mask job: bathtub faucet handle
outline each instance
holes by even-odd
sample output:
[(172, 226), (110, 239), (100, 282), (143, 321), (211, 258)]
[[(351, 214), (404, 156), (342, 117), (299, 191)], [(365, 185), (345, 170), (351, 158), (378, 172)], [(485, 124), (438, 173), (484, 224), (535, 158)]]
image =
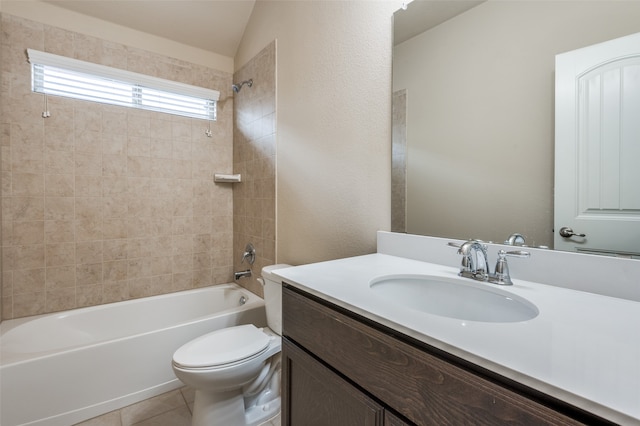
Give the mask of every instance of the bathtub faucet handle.
[(256, 255), (256, 251), (254, 247), (251, 243), (248, 243), (245, 248), (245, 251), (242, 256), (241, 260), (241, 264), (244, 263), (245, 259), (247, 260), (250, 265), (254, 265)]

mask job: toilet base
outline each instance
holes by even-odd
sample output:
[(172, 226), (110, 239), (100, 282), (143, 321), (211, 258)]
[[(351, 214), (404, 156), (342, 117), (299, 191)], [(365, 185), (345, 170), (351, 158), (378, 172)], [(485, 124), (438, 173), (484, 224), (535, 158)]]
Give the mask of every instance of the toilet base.
[(257, 426), (275, 416), (280, 412), (281, 405), (281, 401), (280, 397), (274, 398), (265, 403), (253, 405), (245, 410), (245, 403), (243, 395), (237, 392), (230, 392), (216, 393), (212, 392), (196, 391), (192, 419), (192, 426)]
[(280, 411), (281, 405), (281, 401), (280, 397), (275, 399), (264, 404), (255, 406), (248, 408), (245, 412), (245, 420), (246, 426), (257, 426), (263, 423), (276, 416)]
[(242, 394), (237, 391), (223, 392), (208, 392), (196, 389), (194, 406), (192, 418), (192, 426), (207, 426), (218, 425), (241, 426), (245, 426), (245, 417), (244, 402)]

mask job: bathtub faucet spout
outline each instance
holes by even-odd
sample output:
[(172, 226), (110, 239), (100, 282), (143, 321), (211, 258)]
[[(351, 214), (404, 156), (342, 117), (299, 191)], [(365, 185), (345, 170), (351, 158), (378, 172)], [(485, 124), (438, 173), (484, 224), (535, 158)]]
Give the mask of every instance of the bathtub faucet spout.
[(250, 277), (252, 274), (250, 269), (247, 269), (247, 270), (236, 272), (234, 274), (234, 279), (237, 280), (241, 278), (248, 277)]

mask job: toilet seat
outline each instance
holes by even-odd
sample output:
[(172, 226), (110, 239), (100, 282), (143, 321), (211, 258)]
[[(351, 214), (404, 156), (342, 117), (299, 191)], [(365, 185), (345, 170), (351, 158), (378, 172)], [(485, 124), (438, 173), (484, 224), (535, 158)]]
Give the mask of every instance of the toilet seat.
[(267, 350), (272, 339), (260, 329), (251, 324), (246, 324), (217, 330), (199, 337), (185, 344), (174, 353), (173, 360), (174, 365), (181, 368), (191, 369), (214, 368), (236, 363), (255, 356)]

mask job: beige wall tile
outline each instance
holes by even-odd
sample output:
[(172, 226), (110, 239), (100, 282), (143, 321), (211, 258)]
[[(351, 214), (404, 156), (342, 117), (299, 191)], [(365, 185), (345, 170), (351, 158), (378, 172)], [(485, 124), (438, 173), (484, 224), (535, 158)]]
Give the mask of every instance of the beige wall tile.
[(46, 150), (45, 154), (44, 167), (45, 173), (60, 174), (73, 173), (75, 165), (72, 152), (57, 150)]
[(44, 221), (44, 231), (45, 243), (71, 242), (75, 241), (75, 229), (73, 221), (52, 220)]
[(130, 298), (136, 298), (152, 296), (153, 294), (151, 284), (151, 277), (140, 277), (142, 278), (129, 279), (128, 282), (129, 290), (129, 294)]
[(74, 131), (74, 149), (76, 153), (84, 152), (90, 154), (100, 154), (102, 151), (102, 133), (98, 131), (88, 130), (83, 128), (79, 129), (76, 128)]
[[(41, 314), (47, 312), (45, 306), (45, 292), (36, 292), (32, 293), (17, 294), (12, 296), (12, 313), (14, 318), (22, 317)], [(6, 315), (4, 307), (3, 309), (3, 315)]]
[[(124, 130), (122, 134), (120, 129), (110, 130), (105, 130), (106, 133), (102, 133), (102, 154), (121, 155), (126, 154), (127, 145), (126, 128), (126, 123), (120, 123), (120, 125), (124, 126)], [(103, 112), (103, 116), (108, 115), (113, 116), (114, 121), (119, 115), (123, 115), (120, 119), (124, 120), (125, 113), (119, 114), (114, 112)], [(103, 122), (103, 126), (114, 127), (114, 124), (107, 122)]]
[[(90, 196), (91, 197), (98, 197), (102, 196), (103, 192), (103, 181), (102, 176), (98, 175), (75, 175), (75, 195), (78, 197)], [(97, 200), (93, 200), (93, 204), (95, 204)]]
[(23, 245), (44, 244), (44, 221), (13, 221), (13, 235), (12, 244), (17, 245)]
[(63, 221), (67, 221), (75, 219), (75, 199), (71, 197), (46, 197), (43, 199), (44, 203), (44, 220)]
[(101, 175), (102, 171), (102, 157), (101, 153), (85, 152), (75, 152), (75, 173), (79, 175)]
[(101, 218), (89, 218), (85, 219), (75, 220), (75, 233), (76, 241), (87, 241), (100, 240), (104, 238), (103, 223)]
[(64, 288), (48, 290), (46, 291), (45, 310), (48, 312), (53, 312), (71, 309), (76, 307), (76, 287), (70, 287), (68, 288)]
[(129, 241), (126, 239), (117, 239), (113, 240), (105, 240), (103, 246), (103, 261), (123, 260), (127, 258), (128, 246)]
[[(28, 293), (34, 293), (43, 292), (45, 289), (45, 268), (39, 268), (37, 269), (30, 269), (13, 271), (11, 279), (12, 281), (12, 286), (11, 290), (13, 295)], [(3, 294), (7, 289), (3, 288)]]
[(44, 155), (43, 150), (38, 147), (33, 148), (33, 147), (26, 145), (21, 146), (12, 144), (11, 149), (11, 168), (14, 172), (37, 173), (43, 173), (44, 169)]
[(78, 285), (76, 289), (76, 307), (85, 307), (98, 305), (103, 303), (103, 290), (102, 285)]
[(44, 175), (41, 173), (13, 173), (11, 178), (12, 180), (12, 194), (16, 196), (37, 196), (44, 195)]
[(46, 259), (46, 266), (54, 266), (75, 265), (75, 251), (76, 245), (72, 242), (66, 242), (68, 243), (47, 244), (45, 253)]
[(89, 264), (98, 263), (103, 261), (103, 241), (94, 241), (80, 242), (76, 243), (76, 264)]
[(45, 284), (47, 289), (52, 289), (70, 287), (75, 287), (76, 275), (76, 269), (75, 265), (67, 265), (69, 266), (49, 267), (46, 269)]
[(103, 265), (103, 282), (114, 282), (126, 280), (128, 276), (127, 273), (127, 266), (128, 264), (126, 260), (118, 260), (114, 261), (105, 261)]
[(44, 245), (28, 245), (24, 246), (15, 246), (15, 251), (13, 263), (13, 267), (17, 270), (22, 269), (26, 269), (43, 268), (45, 265), (45, 254)]
[(95, 263), (93, 264), (82, 264), (76, 266), (76, 286), (84, 286), (96, 284), (102, 282), (103, 274), (103, 263)]
[(107, 282), (103, 283), (103, 303), (110, 303), (129, 299), (128, 281), (118, 281), (116, 282)]
[(45, 195), (55, 197), (73, 197), (75, 194), (75, 182), (73, 174), (45, 174)]

